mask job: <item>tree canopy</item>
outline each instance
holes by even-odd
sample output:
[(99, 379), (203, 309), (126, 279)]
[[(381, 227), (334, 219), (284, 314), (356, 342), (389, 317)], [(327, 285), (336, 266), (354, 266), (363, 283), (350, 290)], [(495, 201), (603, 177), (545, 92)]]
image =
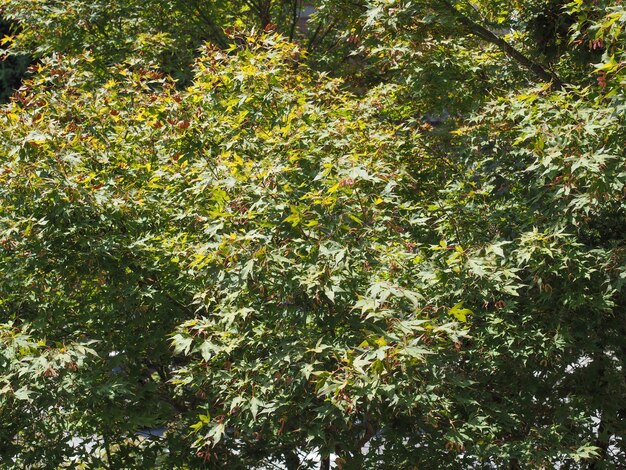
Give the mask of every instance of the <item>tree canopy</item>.
[(625, 122), (626, 8), (620, 2), (391, 0), (317, 2), (307, 27), (302, 28), (303, 3), (283, 1), (95, 1), (43, 2), (0, 0), (0, 14), (13, 25), (1, 41), (7, 55), (32, 58), (29, 75), (0, 110), (0, 466), (23, 468), (330, 468), (382, 468), (559, 468), (612, 469), (626, 462), (626, 363)]

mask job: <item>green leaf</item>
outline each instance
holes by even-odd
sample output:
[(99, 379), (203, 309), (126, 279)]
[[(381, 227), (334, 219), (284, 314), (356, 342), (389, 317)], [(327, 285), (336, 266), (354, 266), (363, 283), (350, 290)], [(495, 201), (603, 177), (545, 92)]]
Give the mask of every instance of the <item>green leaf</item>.
[(467, 322), (467, 316), (473, 314), (471, 310), (466, 308), (462, 308), (463, 306), (463, 302), (459, 302), (451, 308), (449, 309), (448, 314), (455, 318), (459, 321), (463, 323)]

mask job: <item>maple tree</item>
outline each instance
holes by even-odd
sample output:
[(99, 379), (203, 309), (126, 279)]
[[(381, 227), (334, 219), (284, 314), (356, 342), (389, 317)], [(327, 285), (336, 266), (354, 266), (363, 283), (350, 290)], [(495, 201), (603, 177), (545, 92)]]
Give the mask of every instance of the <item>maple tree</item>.
[(129, 468), (329, 468), (331, 456), (337, 468), (617, 468), (626, 457), (624, 269), (624, 82), (626, 12), (619, 1), (421, 1), (319, 2), (307, 29), (294, 33), (299, 4), (285, 2), (176, 2), (74, 1), (61, 3), (1, 0), (2, 15), (19, 25), (2, 46), (35, 59), (31, 74), (0, 110), (0, 420), (0, 463), (28, 467)]

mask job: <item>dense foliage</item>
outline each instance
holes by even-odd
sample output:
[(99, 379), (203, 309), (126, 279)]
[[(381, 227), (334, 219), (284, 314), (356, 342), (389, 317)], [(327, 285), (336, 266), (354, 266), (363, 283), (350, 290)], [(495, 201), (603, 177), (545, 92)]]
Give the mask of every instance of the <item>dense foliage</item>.
[(306, 31), (298, 25), (299, 2), (166, 2), (1, 0), (3, 15), (20, 26), (4, 42), (13, 52), (38, 58), (32, 75), (0, 110), (0, 421), (0, 465), (39, 468), (328, 468), (331, 455), (336, 468), (618, 468), (626, 459), (626, 367), (625, 122), (625, 8), (618, 1), (421, 1), (321, 2)]
[(4, 21), (0, 17), (0, 103), (4, 103), (8, 101), (12, 92), (18, 88), (22, 79), (26, 73), (29, 62), (28, 55), (11, 55), (7, 54), (3, 46), (10, 41), (13, 26), (10, 22)]

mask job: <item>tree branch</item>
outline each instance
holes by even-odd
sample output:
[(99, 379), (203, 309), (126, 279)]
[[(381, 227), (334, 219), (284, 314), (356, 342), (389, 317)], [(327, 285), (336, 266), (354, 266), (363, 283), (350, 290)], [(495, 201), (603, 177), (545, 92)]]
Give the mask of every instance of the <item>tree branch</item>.
[(525, 68), (533, 72), (539, 78), (544, 81), (551, 83), (551, 88), (554, 90), (562, 89), (564, 84), (560, 78), (554, 73), (525, 55), (503, 39), (488, 29), (472, 20), (466, 16), (446, 0), (436, 0), (440, 5), (473, 34), (496, 46), (509, 57)]

